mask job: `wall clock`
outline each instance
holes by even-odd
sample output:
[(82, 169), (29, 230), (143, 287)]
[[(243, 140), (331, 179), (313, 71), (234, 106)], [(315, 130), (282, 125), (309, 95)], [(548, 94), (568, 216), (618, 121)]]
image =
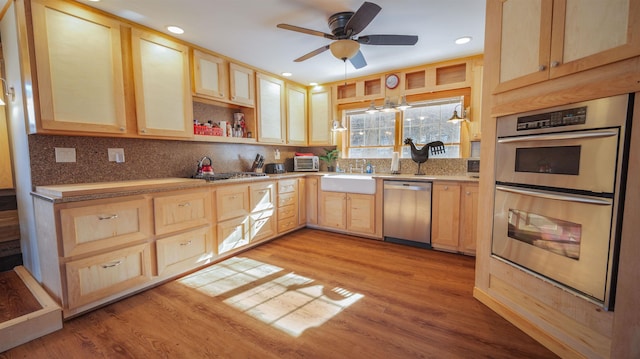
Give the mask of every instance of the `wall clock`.
[(394, 74), (391, 74), (386, 77), (385, 84), (388, 89), (394, 89), (398, 86), (399, 82), (399, 80), (398, 76)]

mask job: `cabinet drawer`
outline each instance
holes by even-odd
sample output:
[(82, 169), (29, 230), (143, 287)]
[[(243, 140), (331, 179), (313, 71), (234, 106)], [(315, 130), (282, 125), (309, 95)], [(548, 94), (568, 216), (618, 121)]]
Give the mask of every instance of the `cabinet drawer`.
[(246, 216), (249, 212), (249, 193), (247, 185), (239, 185), (235, 186), (227, 186), (217, 189), (216, 204), (217, 214), (217, 218), (219, 222), (234, 218)]
[(282, 233), (290, 230), (298, 226), (298, 218), (297, 214), (289, 218), (283, 219), (279, 219), (278, 222), (278, 233)]
[(158, 275), (163, 275), (169, 273), (181, 272), (205, 263), (212, 258), (212, 232), (210, 227), (205, 227), (185, 233), (157, 240), (156, 244)]
[(230, 220), (218, 223), (217, 228), (218, 254), (222, 254), (229, 251), (245, 246), (249, 243), (250, 231), (249, 216)]
[(291, 179), (289, 180), (282, 180), (278, 181), (278, 193), (281, 194), (286, 193), (295, 192), (297, 188), (297, 179)]
[(150, 280), (151, 276), (150, 243), (142, 244), (66, 263), (66, 270), (68, 301), (68, 308), (72, 309), (80, 306), (120, 292)]
[(149, 200), (142, 198), (115, 201), (91, 201), (93, 205), (60, 209), (60, 219), (63, 242), (63, 252), (65, 257), (77, 255), (120, 245), (148, 238), (151, 234), (151, 213)]
[(280, 220), (292, 217), (298, 213), (298, 211), (297, 207), (294, 202), (294, 204), (281, 207), (278, 208), (278, 219)]
[(250, 194), (250, 211), (255, 212), (270, 209), (275, 206), (275, 182), (264, 182), (262, 183), (253, 184), (249, 186)]
[(274, 209), (264, 211), (250, 214), (250, 235), (251, 241), (257, 241), (269, 238), (276, 234), (276, 224), (274, 216)]
[(296, 193), (292, 192), (293, 193), (288, 193), (280, 194), (279, 197), (278, 203), (278, 207), (281, 207), (291, 205), (296, 203), (297, 201)]
[(154, 198), (155, 232), (159, 235), (165, 234), (210, 223), (211, 213), (211, 195), (209, 191), (185, 191), (174, 195), (162, 196)]

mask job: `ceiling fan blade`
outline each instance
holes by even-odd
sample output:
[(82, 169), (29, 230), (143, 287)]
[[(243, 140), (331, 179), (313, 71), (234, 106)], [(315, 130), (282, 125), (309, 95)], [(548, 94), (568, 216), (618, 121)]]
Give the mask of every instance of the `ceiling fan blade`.
[(329, 45), (326, 45), (322, 47), (308, 53), (294, 60), (294, 62), (301, 62), (319, 54), (329, 49)]
[(367, 63), (361, 51), (357, 51), (359, 52), (351, 58), (349, 59), (353, 66), (357, 69), (364, 68), (367, 64)]
[(349, 36), (353, 36), (359, 33), (366, 28), (366, 27), (375, 17), (381, 10), (381, 7), (373, 3), (369, 2), (364, 2), (361, 6), (353, 15), (345, 26), (344, 32)]
[(418, 40), (418, 36), (410, 35), (368, 35), (364, 36), (358, 37), (357, 42), (361, 44), (370, 45), (415, 45)]
[(283, 29), (299, 32), (311, 35), (318, 36), (333, 40), (337, 39), (334, 35), (326, 33), (319, 31), (309, 29), (296, 26), (287, 24), (278, 24), (277, 27)]

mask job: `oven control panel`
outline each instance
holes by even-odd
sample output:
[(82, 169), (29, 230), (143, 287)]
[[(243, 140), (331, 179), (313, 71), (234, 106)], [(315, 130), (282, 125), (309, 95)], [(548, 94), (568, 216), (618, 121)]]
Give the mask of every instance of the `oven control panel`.
[(557, 127), (575, 125), (585, 124), (586, 122), (587, 106), (576, 108), (544, 113), (526, 116), (518, 117), (516, 126), (518, 131)]

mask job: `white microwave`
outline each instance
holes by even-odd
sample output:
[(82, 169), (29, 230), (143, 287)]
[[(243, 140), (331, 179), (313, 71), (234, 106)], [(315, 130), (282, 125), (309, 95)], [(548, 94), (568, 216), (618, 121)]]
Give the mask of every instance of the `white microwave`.
[(319, 171), (319, 160), (318, 156), (294, 156), (294, 171), (298, 172), (299, 171)]

